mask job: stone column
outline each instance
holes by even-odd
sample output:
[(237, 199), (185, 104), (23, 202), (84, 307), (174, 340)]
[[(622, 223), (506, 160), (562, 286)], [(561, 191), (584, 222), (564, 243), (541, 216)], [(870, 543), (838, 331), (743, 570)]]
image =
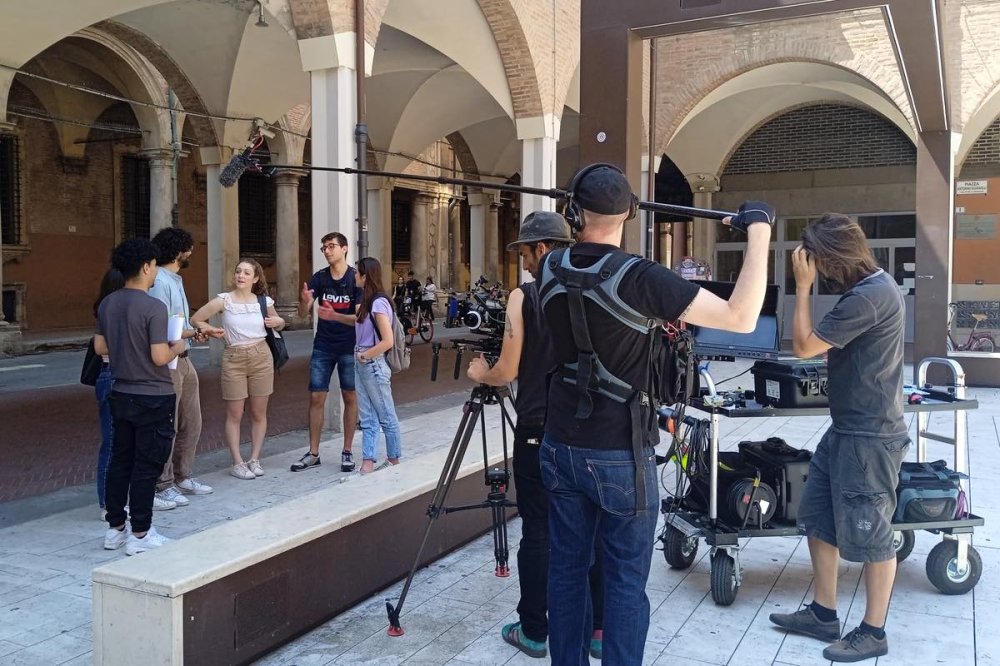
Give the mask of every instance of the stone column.
[[(714, 254), (716, 239), (716, 233), (718, 226), (721, 222), (710, 222), (696, 218), (690, 223), (692, 242), (692, 254), (697, 258), (709, 263), (713, 270), (715, 276)], [(712, 209), (713, 192), (709, 191), (704, 192), (694, 192), (693, 197), (693, 206), (697, 208)]]
[(298, 199), (300, 178), (307, 173), (302, 170), (283, 169), (277, 172), (274, 177), (276, 188), (276, 281), (275, 307), (279, 315), (297, 327), (306, 323), (297, 314), (300, 285), (299, 228), (299, 218)]
[[(202, 164), (206, 166), (207, 231), (208, 249), (208, 300), (232, 287), (232, 276), (239, 258), (239, 243), (238, 228), (239, 222), (238, 187), (221, 187), (218, 178), (222, 167), (227, 164), (231, 156), (231, 150), (224, 147), (206, 147), (200, 149)], [(212, 340), (211, 345), (213, 364), (220, 365), (223, 345), (221, 340)]]
[[(522, 184), (531, 187), (550, 189), (556, 187), (556, 175), (559, 123), (552, 115), (541, 117), (517, 120), (518, 137), (522, 142)], [(555, 211), (556, 202), (553, 198), (539, 195), (521, 194), (520, 221), (534, 211)], [(533, 279), (518, 260), (519, 284)], [(504, 264), (499, 254), (497, 260), (499, 265)], [(498, 253), (503, 252), (504, 248), (497, 248)]]
[(419, 193), (414, 196), (413, 200), (410, 233), (410, 266), (416, 277), (422, 283), (427, 274), (430, 267), (430, 262), (428, 249), (431, 241), (429, 231), (430, 224), (429, 215), (430, 195)]
[(485, 233), (486, 276), (491, 283), (500, 280), (500, 267), (499, 228), (498, 211), (501, 205), (497, 199), (491, 197), (486, 216)]
[(448, 225), (450, 232), (450, 253), (449, 273), (450, 287), (456, 291), (462, 289), (465, 282), (463, 274), (463, 254), (461, 212), (461, 202), (457, 199), (450, 199), (448, 207)]
[(469, 193), (470, 215), (469, 245), (470, 251), (470, 283), (475, 283), (486, 271), (486, 246), (485, 242), (487, 214), (486, 216), (486, 208), (489, 202), (489, 197), (481, 192)]
[(172, 226), (173, 222), (172, 214), (173, 206), (173, 153), (167, 149), (144, 150), (141, 154), (149, 160), (150, 168), (150, 238), (162, 229)]

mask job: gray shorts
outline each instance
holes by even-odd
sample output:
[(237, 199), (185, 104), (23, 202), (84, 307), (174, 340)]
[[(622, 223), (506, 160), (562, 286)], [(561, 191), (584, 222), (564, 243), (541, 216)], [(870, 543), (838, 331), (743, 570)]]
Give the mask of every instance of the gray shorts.
[(891, 525), (896, 506), (896, 489), (900, 467), (910, 443), (907, 435), (879, 437), (842, 434), (830, 428), (823, 436), (811, 460), (808, 477), (797, 514), (800, 532), (836, 546), (845, 560), (856, 562), (881, 562), (895, 557)]

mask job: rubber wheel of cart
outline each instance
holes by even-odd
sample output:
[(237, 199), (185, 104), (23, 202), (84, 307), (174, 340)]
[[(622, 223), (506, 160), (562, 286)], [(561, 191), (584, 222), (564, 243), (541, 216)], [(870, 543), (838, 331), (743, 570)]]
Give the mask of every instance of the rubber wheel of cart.
[(734, 602), (738, 591), (738, 586), (736, 582), (735, 562), (733, 558), (721, 549), (712, 557), (711, 566), (711, 591), (713, 600), (717, 605), (728, 606)]
[(687, 569), (692, 565), (696, 557), (698, 549), (698, 537), (688, 537), (681, 531), (674, 527), (668, 527), (664, 536), (664, 556), (667, 563), (672, 569)]
[(903, 562), (911, 553), (915, 544), (915, 536), (913, 530), (897, 530), (893, 532), (893, 543), (896, 553), (897, 563)]
[(945, 540), (935, 546), (928, 555), (926, 561), (926, 574), (931, 583), (941, 592), (948, 595), (959, 595), (964, 594), (973, 589), (979, 581), (982, 571), (982, 561), (978, 552), (970, 545), (968, 549), (968, 554), (966, 566), (960, 570), (957, 560), (957, 542), (953, 540)]

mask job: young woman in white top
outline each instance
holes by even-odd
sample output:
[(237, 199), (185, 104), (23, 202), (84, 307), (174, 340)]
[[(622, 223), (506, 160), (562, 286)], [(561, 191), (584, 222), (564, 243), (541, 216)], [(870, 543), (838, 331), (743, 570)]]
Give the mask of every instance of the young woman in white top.
[(371, 257), (364, 257), (357, 263), (356, 282), (363, 291), (362, 303), (358, 306), (356, 329), (356, 346), (355, 383), (363, 440), (363, 461), (359, 473), (366, 474), (375, 470), (377, 442), (380, 430), (385, 433), (387, 462), (377, 468), (398, 464), (402, 446), (399, 422), (395, 410), (391, 387), (391, 372), (384, 354), (393, 347), (393, 305), (382, 289), (380, 261)]
[[(223, 398), (226, 403), (225, 436), (234, 464), (230, 474), (241, 479), (250, 480), (265, 474), (259, 461), (267, 426), (267, 404), (273, 389), (273, 359), (266, 341), (266, 327), (279, 331), (285, 326), (285, 322), (275, 311), (272, 298), (268, 297), (262, 267), (254, 259), (241, 259), (235, 270), (233, 291), (220, 294), (196, 312), (191, 318), (192, 325), (204, 333), (215, 336), (222, 335), (227, 343), (223, 354), (221, 381)], [(240, 449), (240, 427), (247, 398), (249, 400), (251, 423), (251, 457), (244, 463)], [(207, 319), (221, 313), (221, 328), (210, 325)], [(265, 297), (266, 313), (261, 312), (259, 296)]]

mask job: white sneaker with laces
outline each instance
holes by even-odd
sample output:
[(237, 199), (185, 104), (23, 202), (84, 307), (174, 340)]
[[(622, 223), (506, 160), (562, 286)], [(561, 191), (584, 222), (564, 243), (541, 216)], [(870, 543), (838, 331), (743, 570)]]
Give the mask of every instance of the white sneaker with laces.
[(126, 545), (126, 554), (130, 556), (165, 545), (173, 540), (162, 535), (157, 532), (154, 527), (150, 527), (148, 531), (144, 537), (140, 538), (129, 532)]
[(187, 478), (175, 484), (176, 488), (182, 493), (186, 495), (205, 495), (213, 493), (214, 489), (206, 484), (202, 483), (197, 478)]
[(264, 475), (264, 471), (259, 461), (255, 459), (251, 459), (251, 460), (247, 462), (248, 469), (253, 472), (255, 476), (259, 477)]
[(173, 510), (178, 505), (174, 502), (161, 497), (159, 492), (154, 495), (152, 510), (156, 511), (161, 510)]
[(156, 493), (156, 496), (162, 499), (173, 503), (178, 507), (188, 506), (191, 501), (178, 491), (173, 485), (164, 490)]
[(120, 548), (125, 545), (129, 536), (131, 536), (131, 530), (127, 522), (121, 531), (112, 527), (107, 529), (104, 539), (104, 549), (109, 550), (115, 550)]

